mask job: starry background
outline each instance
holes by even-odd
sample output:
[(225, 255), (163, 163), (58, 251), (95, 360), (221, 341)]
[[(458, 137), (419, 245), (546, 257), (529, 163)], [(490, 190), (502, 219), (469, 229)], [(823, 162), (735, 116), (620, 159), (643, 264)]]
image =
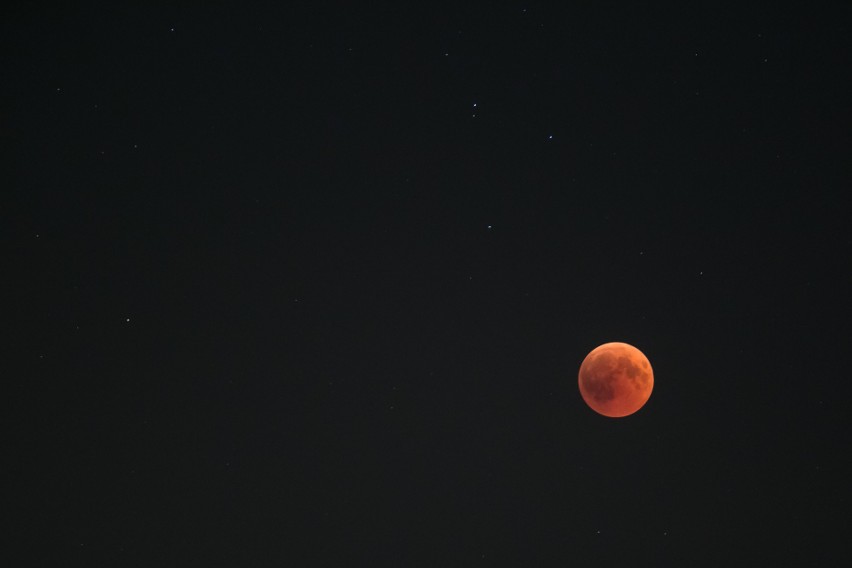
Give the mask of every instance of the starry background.
[[(2, 227), (4, 306), (5, 509), (14, 512), (13, 546), (35, 565), (380, 565), (413, 566), (648, 564), (685, 566), (779, 559), (822, 566), (849, 554), (850, 509), (848, 423), (852, 233), (845, 199), (850, 177), (849, 8), (730, 9), (704, 3), (672, 9), (510, 2), (448, 9), (432, 4), (386, 8), (306, 3), (303, 7), (210, 4), (202, 8), (8, 8), (2, 22)], [(608, 340), (639, 346), (655, 367), (656, 389), (647, 405), (631, 418), (606, 419), (587, 409), (577, 391), (576, 372), (587, 351)]]

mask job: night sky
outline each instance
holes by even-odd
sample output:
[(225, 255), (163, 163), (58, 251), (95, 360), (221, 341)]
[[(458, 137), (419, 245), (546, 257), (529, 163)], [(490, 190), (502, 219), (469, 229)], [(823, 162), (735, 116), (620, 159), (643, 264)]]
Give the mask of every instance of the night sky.
[[(608, 4), (488, 3), (462, 6), (284, 3), (186, 8), (7, 8), (0, 24), (3, 87), (0, 102), (3, 327), (4, 511), (15, 523), (6, 554), (28, 559), (19, 566), (578, 566), (829, 565), (850, 554), (852, 454), (849, 441), (852, 265), (852, 217), (847, 201), (852, 173), (851, 9), (838, 7), (726, 9), (712, 2), (660, 8)], [(618, 420), (595, 414), (578, 394), (577, 372), (587, 352), (607, 341), (628, 342), (645, 352), (655, 371), (654, 393), (638, 413)]]

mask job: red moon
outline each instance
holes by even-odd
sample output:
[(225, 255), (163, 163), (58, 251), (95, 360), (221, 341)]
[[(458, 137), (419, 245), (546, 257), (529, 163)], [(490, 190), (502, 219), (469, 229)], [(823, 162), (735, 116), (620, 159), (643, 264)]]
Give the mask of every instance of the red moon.
[(625, 343), (613, 342), (601, 345), (590, 352), (581, 364), (579, 372), (579, 389), (584, 400), (593, 410), (607, 417), (623, 417), (635, 413), (647, 402), (653, 389), (654, 380), (651, 366), (646, 356), (637, 348)]

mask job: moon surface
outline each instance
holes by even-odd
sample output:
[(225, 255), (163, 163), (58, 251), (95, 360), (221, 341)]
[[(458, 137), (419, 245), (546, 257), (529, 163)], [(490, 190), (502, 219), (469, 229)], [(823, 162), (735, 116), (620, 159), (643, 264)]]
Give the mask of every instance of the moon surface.
[(602, 415), (609, 417), (623, 417), (635, 413), (647, 402), (653, 389), (654, 380), (652, 368), (646, 356), (637, 348), (626, 343), (612, 342), (598, 346), (587, 355), (580, 366), (579, 375), (579, 389), (583, 398), (590, 408)]

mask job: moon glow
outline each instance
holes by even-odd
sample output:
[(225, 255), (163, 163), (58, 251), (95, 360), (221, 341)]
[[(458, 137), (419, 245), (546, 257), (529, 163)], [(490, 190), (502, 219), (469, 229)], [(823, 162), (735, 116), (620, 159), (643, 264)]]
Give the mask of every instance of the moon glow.
[(653, 389), (654, 380), (652, 368), (646, 356), (637, 348), (625, 343), (613, 342), (601, 345), (590, 352), (582, 362), (579, 372), (579, 390), (585, 402), (595, 411), (607, 417), (623, 417), (635, 413), (647, 402)]

